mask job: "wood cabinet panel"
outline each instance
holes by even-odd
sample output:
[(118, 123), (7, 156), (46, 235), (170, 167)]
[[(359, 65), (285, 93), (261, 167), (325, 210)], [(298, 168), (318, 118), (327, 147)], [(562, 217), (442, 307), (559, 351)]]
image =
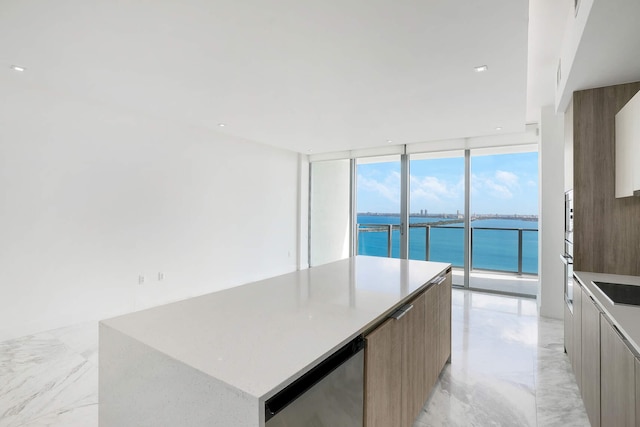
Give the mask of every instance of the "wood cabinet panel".
[(425, 374), (426, 384), (429, 392), (437, 382), (440, 370), (438, 361), (439, 347), (439, 324), (438, 320), (439, 310), (439, 289), (436, 287), (431, 287), (426, 292), (425, 307), (426, 305), (425, 337), (424, 341), (426, 357)]
[(573, 148), (574, 178), (574, 270), (631, 275), (640, 275), (640, 259), (637, 255), (637, 243), (640, 239), (640, 228), (637, 223), (640, 216), (640, 198), (634, 197), (615, 199), (615, 116), (620, 110), (640, 89), (640, 82), (574, 92), (573, 99), (573, 130), (574, 144)]
[(369, 427), (381, 427), (400, 426), (402, 421), (401, 407), (402, 383), (402, 356), (401, 352), (402, 344), (402, 331), (399, 322), (394, 319), (389, 319), (366, 336), (365, 363), (365, 393), (364, 426)]
[(450, 359), (451, 353), (451, 326), (452, 304), (452, 273), (448, 272), (445, 281), (438, 285), (438, 327), (438, 334), (439, 338), (438, 343), (438, 374)]
[(573, 303), (573, 329), (572, 333), (573, 339), (573, 355), (571, 359), (573, 370), (577, 384), (580, 389), (582, 388), (582, 300), (584, 293), (580, 286), (574, 280)]
[(573, 348), (573, 314), (570, 310), (567, 304), (565, 302), (564, 309), (564, 339), (565, 351), (570, 362), (572, 363), (572, 358), (574, 353)]
[(635, 426), (636, 421), (635, 376), (635, 358), (621, 337), (607, 319), (603, 316), (600, 323), (601, 328), (601, 425), (622, 427), (629, 426)]
[[(439, 284), (431, 286), (396, 313), (396, 317), (388, 319), (366, 336), (365, 361), (365, 392), (364, 427), (411, 427), (425, 404), (442, 369), (449, 359), (451, 352), (451, 272), (448, 272), (446, 278)], [(411, 309), (406, 309), (410, 303)]]
[(582, 307), (582, 337), (581, 341), (582, 349), (581, 351), (582, 357), (581, 393), (587, 414), (592, 427), (600, 427), (600, 330), (601, 314), (599, 309), (588, 295), (583, 292)]
[(411, 302), (412, 308), (402, 319), (398, 320), (403, 330), (402, 355), (402, 426), (411, 427), (421, 410), (428, 395), (426, 380), (426, 346), (424, 340), (426, 333), (426, 304), (427, 294), (423, 293)]

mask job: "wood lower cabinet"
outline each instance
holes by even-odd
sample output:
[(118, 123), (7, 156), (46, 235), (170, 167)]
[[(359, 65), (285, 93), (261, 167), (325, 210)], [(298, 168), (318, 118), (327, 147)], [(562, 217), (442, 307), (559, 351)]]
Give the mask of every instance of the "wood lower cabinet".
[(578, 286), (574, 285), (573, 298), (573, 329), (572, 333), (573, 341), (573, 354), (570, 360), (572, 365), (577, 384), (580, 389), (582, 388), (582, 307), (582, 301), (584, 293), (579, 285)]
[(365, 359), (365, 390), (364, 427), (411, 427), (426, 402), (442, 368), (451, 355), (451, 272), (448, 272), (445, 279), (441, 283), (431, 286), (397, 312), (366, 336)]
[(630, 351), (622, 337), (612, 324), (603, 316), (600, 323), (601, 337), (601, 425), (621, 427), (636, 425), (636, 390), (635, 367), (636, 362), (634, 354)]
[(364, 424), (368, 427), (379, 427), (400, 426), (402, 421), (401, 403), (402, 399), (402, 379), (401, 375), (402, 365), (402, 329), (400, 323), (394, 319), (389, 319), (366, 336), (365, 363), (365, 399)]
[(447, 273), (445, 280), (439, 285), (436, 288), (438, 292), (438, 315), (437, 319), (438, 329), (438, 361), (437, 376), (448, 361), (450, 361), (451, 353), (451, 327), (452, 305), (452, 275)]
[(427, 390), (431, 390), (436, 383), (440, 372), (439, 361), (439, 354), (440, 348), (439, 344), (440, 324), (438, 320), (440, 309), (439, 288), (433, 287), (426, 291), (427, 297), (425, 301), (426, 308), (425, 335), (424, 341), (425, 345), (426, 360), (425, 371), (425, 379)]
[(400, 321), (403, 335), (402, 350), (402, 371), (401, 375), (402, 385), (402, 426), (411, 427), (421, 410), (428, 395), (426, 380), (426, 348), (424, 339), (426, 335), (426, 325), (425, 318), (427, 297), (431, 298), (431, 292), (426, 291), (412, 301), (410, 310)]
[(570, 362), (573, 363), (573, 353), (574, 355), (573, 346), (573, 314), (568, 306), (565, 302), (564, 309), (564, 341), (565, 351)]
[(582, 322), (581, 335), (581, 351), (582, 359), (581, 368), (582, 370), (580, 390), (588, 417), (592, 427), (600, 427), (600, 361), (600, 330), (601, 314), (600, 310), (590, 296), (583, 292), (581, 316)]

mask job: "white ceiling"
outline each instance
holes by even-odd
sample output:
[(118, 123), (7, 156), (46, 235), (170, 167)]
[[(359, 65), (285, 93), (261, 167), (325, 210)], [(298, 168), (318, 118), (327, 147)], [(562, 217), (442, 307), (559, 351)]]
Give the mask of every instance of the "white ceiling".
[(573, 0), (531, 0), (529, 5), (530, 15), (529, 25), (528, 54), (527, 103), (527, 122), (539, 122), (539, 107), (555, 105), (556, 72), (559, 58), (561, 54), (566, 22), (573, 17)]
[(581, 0), (582, 4), (581, 9), (591, 6), (586, 23), (571, 66), (567, 73), (566, 85), (556, 97), (556, 105), (559, 111), (565, 111), (574, 91), (631, 82), (640, 81), (640, 0)]
[[(526, 122), (537, 120), (538, 106), (554, 104), (554, 78), (562, 31), (573, 0), (512, 0), (319, 0), (315, 1), (283, 0), (214, 1), (210, 0), (57, 0), (0, 0), (0, 68), (0, 84), (17, 84), (2, 76), (12, 63), (27, 67), (20, 84), (77, 97), (150, 116), (208, 128), (237, 137), (305, 153), (317, 153), (370, 147), (419, 142), (494, 134), (524, 131)], [(489, 71), (476, 74), (472, 67), (487, 64)]]

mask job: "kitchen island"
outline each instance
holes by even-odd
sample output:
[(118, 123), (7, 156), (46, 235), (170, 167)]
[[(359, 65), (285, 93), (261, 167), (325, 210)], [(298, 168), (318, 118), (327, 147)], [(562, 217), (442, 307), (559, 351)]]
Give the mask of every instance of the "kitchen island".
[[(441, 282), (445, 276), (449, 278), (448, 327), (450, 328), (450, 265), (442, 263), (360, 256), (110, 319), (100, 322), (99, 412), (100, 426), (148, 426), (169, 425), (259, 427), (265, 426), (265, 402), (350, 341), (373, 330), (414, 297)], [(448, 350), (450, 356), (450, 329)]]

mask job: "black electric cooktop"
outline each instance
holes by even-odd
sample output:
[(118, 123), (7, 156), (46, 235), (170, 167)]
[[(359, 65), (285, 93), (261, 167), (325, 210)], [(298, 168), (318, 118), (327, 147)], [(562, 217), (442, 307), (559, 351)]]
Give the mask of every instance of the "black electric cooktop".
[(618, 304), (640, 306), (640, 286), (635, 285), (621, 284), (602, 282), (593, 282), (608, 298), (613, 304)]

